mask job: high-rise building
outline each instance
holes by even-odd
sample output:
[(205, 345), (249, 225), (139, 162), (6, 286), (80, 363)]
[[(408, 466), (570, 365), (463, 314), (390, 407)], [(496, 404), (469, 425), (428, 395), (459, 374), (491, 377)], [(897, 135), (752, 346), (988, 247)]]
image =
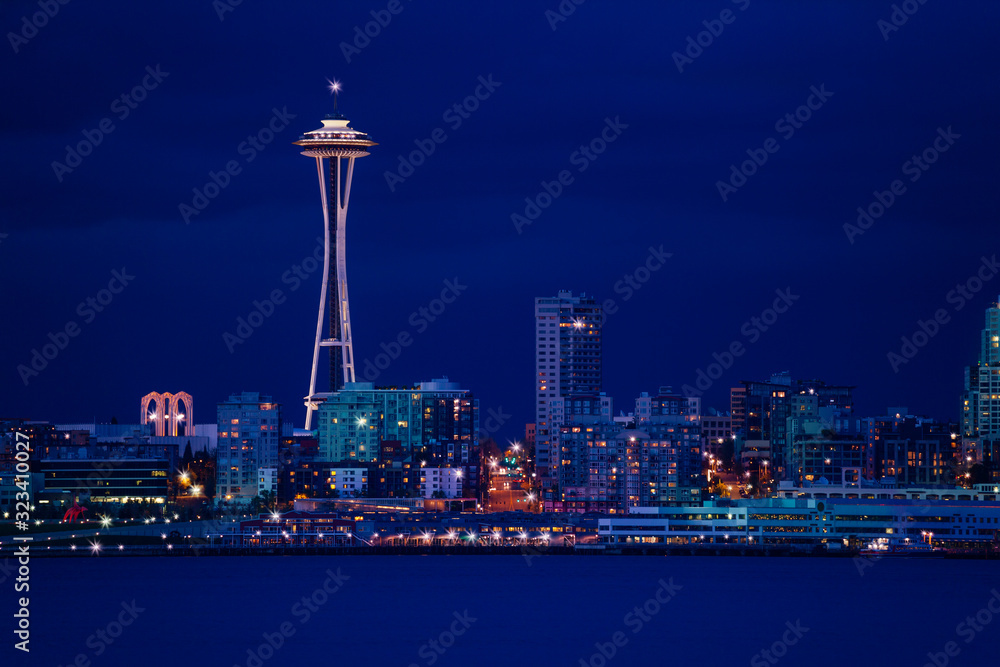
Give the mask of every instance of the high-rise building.
[(966, 368), (965, 377), (965, 390), (963, 398), (963, 432), (968, 437), (984, 437), (991, 438), (1000, 437), (1000, 305), (993, 303), (985, 312), (985, 326), (981, 333), (981, 342), (976, 364)]
[(602, 330), (603, 312), (596, 300), (583, 294), (574, 297), (571, 291), (560, 291), (556, 297), (539, 297), (535, 299), (535, 342), (536, 348), (535, 403), (536, 419), (535, 462), (537, 475), (545, 480), (553, 480), (558, 474), (559, 457), (553, 446), (555, 428), (550, 419), (550, 404), (552, 400), (578, 394), (592, 394), (600, 391), (602, 383)]
[(280, 404), (274, 403), (271, 397), (254, 392), (245, 392), (231, 395), (227, 401), (218, 404), (217, 413), (218, 436), (216, 476), (216, 491), (218, 500), (245, 503), (257, 495), (262, 488), (273, 489), (277, 486), (276, 474), (279, 464), (279, 445), (282, 428), (282, 409)]
[(731, 388), (730, 399), (730, 412), (732, 417), (731, 424), (734, 430), (741, 430), (746, 418), (746, 387)]
[[(323, 208), (325, 236), (324, 278), (322, 283), (309, 389), (305, 402), (307, 408), (306, 429), (311, 429), (312, 416), (322, 400), (317, 396), (316, 386), (320, 351), (322, 347), (330, 348), (329, 363), (329, 391), (337, 391), (347, 383), (355, 381), (355, 373), (348, 296), (346, 265), (346, 219), (355, 159), (369, 155), (367, 148), (377, 145), (364, 133), (349, 127), (349, 122), (343, 115), (336, 112), (336, 97), (333, 112), (322, 121), (322, 127), (304, 134), (294, 144), (303, 147), (302, 155), (315, 158), (319, 180)], [(323, 336), (323, 314), (328, 311), (327, 337)], [(330, 86), (335, 94), (339, 89), (339, 84), (335, 83)]]
[(986, 467), (992, 481), (1000, 481), (1000, 299), (986, 308), (984, 328), (981, 333), (980, 348), (976, 364), (966, 368), (962, 410), (962, 428), (966, 452)]

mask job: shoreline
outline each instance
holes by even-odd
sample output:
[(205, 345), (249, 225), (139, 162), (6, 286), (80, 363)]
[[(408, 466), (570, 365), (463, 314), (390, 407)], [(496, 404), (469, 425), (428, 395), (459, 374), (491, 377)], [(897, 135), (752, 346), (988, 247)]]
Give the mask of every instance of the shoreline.
[(605, 549), (597, 545), (578, 547), (491, 546), (417, 547), (383, 546), (309, 547), (228, 547), (195, 545), (159, 546), (134, 545), (120, 550), (114, 546), (103, 547), (96, 553), (90, 548), (48, 547), (44, 550), (31, 551), (32, 558), (155, 557), (189, 558), (196, 557), (312, 556), (520, 556), (530, 559), (539, 556), (609, 556), (730, 557), (859, 558), (872, 561), (896, 559), (1000, 560), (1000, 553), (984, 551), (954, 552), (876, 556), (862, 556), (858, 550), (844, 550), (832, 551), (807, 549), (786, 545), (772, 545), (749, 547), (741, 545), (726, 546), (722, 545), (700, 546), (676, 545), (664, 547), (644, 546), (612, 546)]

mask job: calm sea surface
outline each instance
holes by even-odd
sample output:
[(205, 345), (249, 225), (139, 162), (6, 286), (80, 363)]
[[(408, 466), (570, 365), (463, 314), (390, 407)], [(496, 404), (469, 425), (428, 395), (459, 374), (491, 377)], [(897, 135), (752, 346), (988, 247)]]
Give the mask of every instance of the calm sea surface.
[[(31, 577), (32, 651), (28, 661), (11, 649), (14, 605), (11, 578), (3, 583), (3, 634), (2, 665), (104, 665), (143, 666), (368, 665), (751, 665), (925, 665), (930, 651), (953, 666), (1000, 665), (1000, 616), (984, 610), (1000, 583), (1000, 562), (883, 559), (860, 571), (852, 559), (700, 557), (548, 557), (492, 556), (371, 557), (128, 558), (33, 559)], [(958, 625), (971, 615), (975, 625)], [(951, 658), (943, 652), (953, 642)]]

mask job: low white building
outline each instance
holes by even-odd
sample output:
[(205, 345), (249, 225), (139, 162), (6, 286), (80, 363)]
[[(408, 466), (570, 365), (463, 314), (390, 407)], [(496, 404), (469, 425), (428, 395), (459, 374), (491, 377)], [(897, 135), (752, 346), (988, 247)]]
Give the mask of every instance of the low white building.
[(270, 467), (259, 469), (258, 486), (258, 491), (257, 495), (261, 495), (266, 491), (277, 495), (278, 468)]
[(360, 496), (367, 496), (368, 484), (367, 476), (368, 472), (366, 468), (354, 467), (345, 467), (341, 468), (330, 468), (327, 483), (331, 491), (337, 490), (339, 497)]
[(460, 468), (426, 468), (421, 468), (421, 495), (425, 498), (433, 498), (438, 491), (437, 497), (452, 498), (459, 498), (462, 494), (462, 472)]

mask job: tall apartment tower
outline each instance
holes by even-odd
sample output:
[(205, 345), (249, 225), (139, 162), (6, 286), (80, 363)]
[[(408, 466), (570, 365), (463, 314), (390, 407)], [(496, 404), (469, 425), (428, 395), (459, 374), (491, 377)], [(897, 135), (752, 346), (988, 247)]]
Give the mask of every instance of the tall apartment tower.
[[(963, 430), (966, 438), (981, 439), (997, 443), (993, 446), (1000, 446), (1000, 299), (985, 310), (985, 327), (981, 333), (981, 342), (977, 363), (966, 368), (962, 410)], [(992, 461), (993, 467), (1000, 469), (1000, 461)]]
[(560, 291), (556, 297), (539, 297), (535, 299), (536, 355), (536, 373), (535, 378), (536, 438), (535, 449), (537, 474), (544, 481), (555, 479), (560, 461), (557, 451), (553, 451), (553, 442), (558, 436), (551, 423), (550, 401), (576, 394), (592, 394), (600, 392), (602, 383), (602, 331), (603, 313), (597, 300), (582, 293), (575, 297), (571, 291)]
[(271, 397), (254, 392), (245, 392), (231, 395), (227, 401), (218, 404), (217, 413), (218, 436), (216, 493), (217, 499), (244, 504), (260, 493), (262, 480), (270, 487), (276, 477), (279, 459), (278, 452), (281, 433), (282, 408), (280, 404), (273, 402)]

